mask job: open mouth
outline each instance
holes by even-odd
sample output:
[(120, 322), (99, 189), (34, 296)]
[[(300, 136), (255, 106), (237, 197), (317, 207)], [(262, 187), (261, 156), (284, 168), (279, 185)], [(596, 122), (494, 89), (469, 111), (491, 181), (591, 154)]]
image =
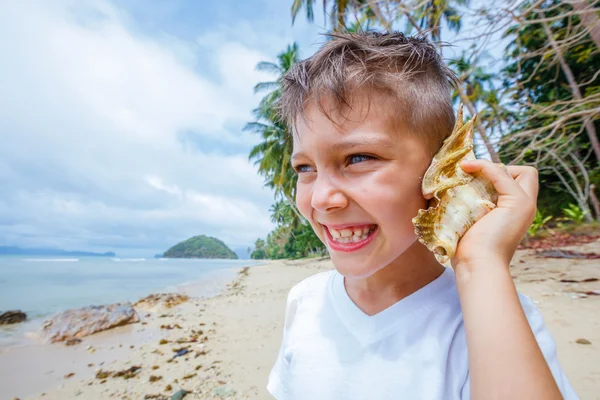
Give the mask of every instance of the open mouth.
[(363, 225), (349, 226), (340, 229), (335, 229), (328, 226), (324, 226), (330, 246), (333, 250), (348, 251), (353, 251), (363, 247), (370, 242), (378, 230), (378, 226), (374, 224)]

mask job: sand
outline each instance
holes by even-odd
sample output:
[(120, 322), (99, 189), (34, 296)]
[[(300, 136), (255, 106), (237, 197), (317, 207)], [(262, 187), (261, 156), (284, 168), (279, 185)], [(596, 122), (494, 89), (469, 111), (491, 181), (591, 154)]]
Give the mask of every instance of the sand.
[[(238, 274), (222, 293), (209, 299), (193, 299), (172, 309), (153, 312), (140, 311), (141, 323), (115, 329), (88, 337), (80, 344), (70, 347), (59, 344), (0, 349), (0, 391), (4, 398), (37, 399), (122, 399), (167, 398), (181, 388), (192, 391), (184, 399), (270, 399), (265, 386), (279, 347), (287, 293), (294, 284), (311, 275), (332, 268), (331, 261), (313, 259), (300, 261), (271, 261)], [(519, 291), (531, 297), (539, 307), (557, 343), (559, 359), (567, 375), (581, 399), (600, 399), (600, 296), (584, 295), (579, 292), (600, 290), (600, 282), (568, 283), (559, 280), (582, 280), (588, 278), (600, 278), (600, 260), (539, 259), (533, 250), (519, 250), (513, 261), (511, 270)], [(98, 369), (113, 371), (128, 369), (133, 366), (140, 366), (139, 374), (130, 379), (116, 378), (96, 379)], [(599, 241), (570, 248), (581, 251), (599, 251), (600, 245)], [(189, 353), (170, 361), (175, 350), (186, 346)], [(189, 339), (196, 332), (198, 341), (194, 343), (173, 343), (178, 339)], [(577, 339), (585, 339), (592, 344), (578, 344)], [(176, 325), (173, 329), (161, 329), (161, 325)], [(168, 344), (159, 344), (162, 339), (169, 340)]]

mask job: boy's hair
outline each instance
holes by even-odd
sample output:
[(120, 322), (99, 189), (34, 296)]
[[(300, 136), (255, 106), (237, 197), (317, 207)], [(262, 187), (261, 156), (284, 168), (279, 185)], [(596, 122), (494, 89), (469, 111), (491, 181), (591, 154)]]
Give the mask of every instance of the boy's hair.
[(401, 33), (362, 32), (358, 33), (330, 33), (330, 39), (311, 57), (295, 64), (283, 78), (282, 83), (283, 91), (277, 107), (281, 117), (294, 131), (297, 119), (303, 116), (305, 107), (310, 103), (316, 105), (333, 122), (332, 113), (342, 117), (355, 106), (359, 96), (367, 94), (371, 106), (371, 96), (379, 96), (380, 104), (389, 105), (391, 121), (395, 127), (401, 127), (411, 133), (424, 137), (431, 148), (432, 154), (436, 152), (445, 138), (452, 132), (455, 120), (450, 90), (456, 82), (456, 76), (445, 64), (433, 44), (423, 36), (407, 37)]

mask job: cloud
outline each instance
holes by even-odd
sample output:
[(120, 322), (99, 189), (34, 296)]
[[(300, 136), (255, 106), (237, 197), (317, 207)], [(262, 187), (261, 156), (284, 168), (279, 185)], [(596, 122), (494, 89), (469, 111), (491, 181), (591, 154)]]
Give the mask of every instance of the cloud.
[[(259, 49), (227, 37), (213, 38), (218, 45), (202, 46), (202, 36), (194, 43), (163, 35), (157, 38), (142, 35), (136, 30), (134, 18), (106, 1), (24, 1), (14, 3), (0, 14), (0, 50), (3, 55), (0, 71), (4, 83), (0, 96), (0, 184), (3, 189), (0, 205), (0, 245), (45, 246), (105, 250), (120, 248), (127, 251), (159, 251), (191, 235), (204, 233), (217, 236), (232, 246), (245, 246), (271, 229), (268, 213), (273, 194), (262, 187), (262, 180), (247, 159), (249, 148), (258, 139), (240, 131), (258, 100), (251, 90), (255, 83), (272, 78), (254, 70), (256, 62), (270, 58)], [(199, 61), (208, 62), (213, 75), (200, 73)], [(191, 135), (197, 139), (190, 141), (181, 138)]]

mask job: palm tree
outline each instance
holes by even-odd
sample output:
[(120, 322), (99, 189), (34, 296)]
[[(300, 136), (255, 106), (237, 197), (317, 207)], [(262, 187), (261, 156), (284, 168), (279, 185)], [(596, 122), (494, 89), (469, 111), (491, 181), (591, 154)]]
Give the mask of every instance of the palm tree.
[(430, 31), (432, 40), (439, 45), (442, 37), (441, 26), (442, 18), (446, 21), (449, 29), (455, 32), (459, 32), (461, 28), (461, 17), (456, 6), (468, 6), (471, 0), (428, 0), (421, 5), (417, 10), (414, 17), (419, 23), (419, 30), (426, 30)]
[(299, 48), (297, 43), (292, 44), (287, 46), (286, 50), (283, 51), (277, 55), (277, 63), (271, 62), (262, 62), (258, 63), (256, 69), (262, 71), (272, 73), (277, 75), (277, 79), (275, 81), (261, 82), (255, 85), (254, 90), (255, 93), (268, 92), (266, 96), (262, 100), (259, 109), (261, 106), (271, 108), (275, 102), (281, 95), (281, 79), (286, 72), (299, 60)]
[[(362, 26), (364, 22), (358, 22), (363, 18), (374, 20), (377, 18), (375, 13), (371, 8), (368, 0), (333, 0), (331, 4), (329, 15), (333, 31), (349, 31), (356, 29), (357, 23)], [(292, 24), (294, 23), (297, 16), (301, 9), (304, 8), (306, 12), (306, 17), (309, 22), (314, 22), (314, 8), (315, 0), (293, 0), (291, 11), (292, 15)], [(327, 11), (328, 0), (323, 0), (323, 9), (325, 15)], [(347, 24), (349, 20), (350, 25)]]
[(271, 221), (279, 225), (285, 225), (288, 214), (289, 207), (286, 207), (286, 203), (280, 200), (274, 203), (270, 208), (271, 216)]
[(299, 47), (294, 43), (277, 55), (277, 62), (261, 62), (257, 65), (257, 69), (277, 74), (276, 80), (258, 83), (254, 89), (255, 93), (267, 92), (260, 102), (258, 107), (253, 111), (256, 121), (247, 124), (243, 130), (261, 135), (262, 141), (251, 149), (249, 157), (258, 167), (258, 172), (265, 177), (265, 185), (275, 190), (276, 197), (285, 197), (300, 220), (301, 218), (294, 206), (295, 190), (297, 177), (290, 164), (290, 160), (293, 148), (292, 136), (289, 127), (278, 116), (275, 110), (275, 104), (281, 95), (281, 79), (299, 59)]

